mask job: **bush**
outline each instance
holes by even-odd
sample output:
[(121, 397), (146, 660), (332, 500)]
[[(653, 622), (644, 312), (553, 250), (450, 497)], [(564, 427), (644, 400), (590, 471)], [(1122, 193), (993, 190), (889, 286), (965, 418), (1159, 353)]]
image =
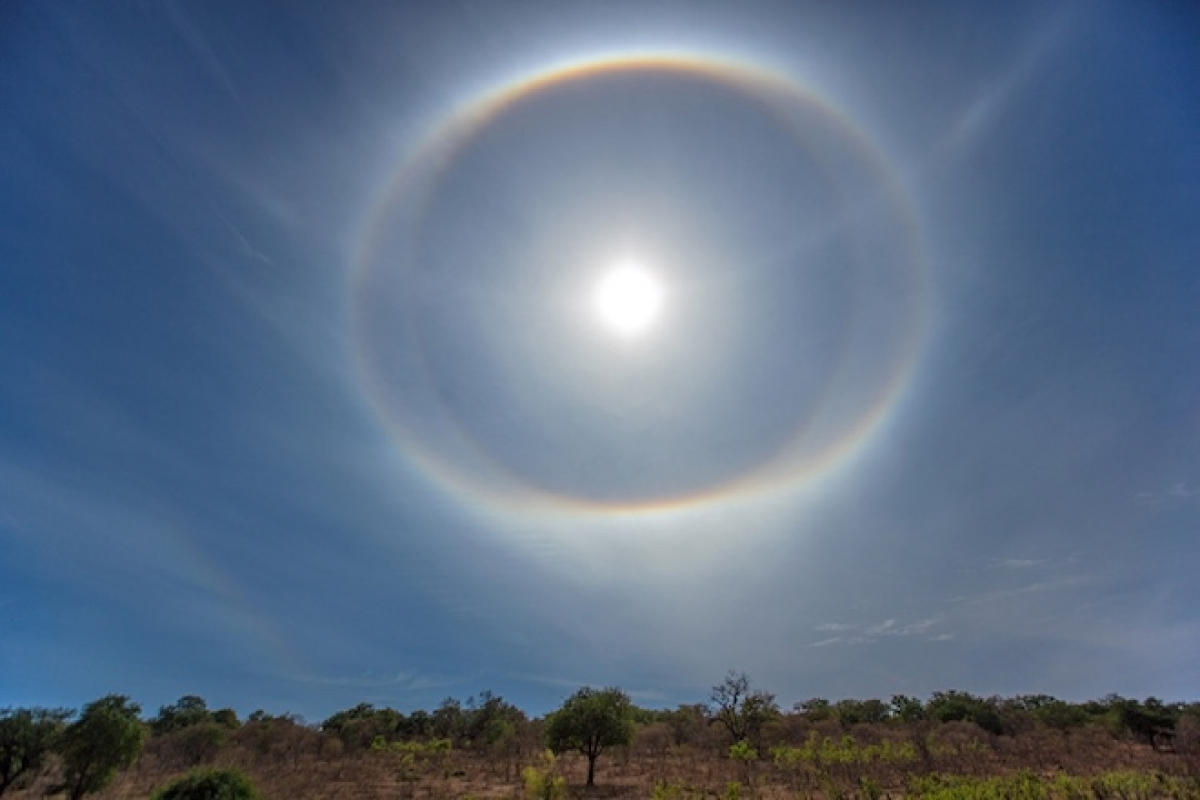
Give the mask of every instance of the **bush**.
[(248, 777), (238, 769), (227, 768), (194, 770), (153, 795), (154, 800), (258, 800), (259, 796)]
[(526, 796), (530, 800), (561, 800), (566, 794), (566, 779), (558, 773), (555, 755), (551, 751), (547, 751), (541, 756), (542, 767), (528, 766), (521, 772)]

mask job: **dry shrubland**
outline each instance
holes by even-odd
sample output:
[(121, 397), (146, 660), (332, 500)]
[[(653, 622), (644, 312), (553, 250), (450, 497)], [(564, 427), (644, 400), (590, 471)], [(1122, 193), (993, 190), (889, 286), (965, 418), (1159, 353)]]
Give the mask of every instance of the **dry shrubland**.
[[(696, 704), (662, 712), (636, 708), (632, 742), (605, 750), (597, 763), (596, 787), (584, 787), (588, 760), (577, 752), (547, 753), (544, 720), (532, 719), (495, 697), (408, 715), (364, 705), (336, 715), (317, 727), (290, 716), (255, 715), (247, 721), (191, 703), (185, 716), (161, 714), (146, 724), (149, 735), (140, 758), (94, 798), (146, 798), (197, 766), (237, 767), (247, 773), (263, 797), (271, 800), (405, 798), (523, 798), (553, 800), (576, 796), (656, 800), (814, 798), (836, 800), (898, 798), (1098, 798), (1200, 798), (1200, 708), (1111, 698), (1075, 706), (1050, 699), (984, 699), (947, 692), (915, 706), (898, 697), (891, 704), (811, 701), (785, 713), (773, 706), (736, 742), (712, 708)], [(5, 797), (40, 798), (58, 781), (60, 765), (52, 756), (35, 782)]]

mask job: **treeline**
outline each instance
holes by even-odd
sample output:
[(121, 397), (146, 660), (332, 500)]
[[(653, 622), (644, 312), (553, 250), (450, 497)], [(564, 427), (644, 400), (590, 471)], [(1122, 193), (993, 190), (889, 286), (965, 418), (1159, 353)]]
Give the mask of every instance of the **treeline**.
[[(709, 727), (716, 725), (734, 740), (787, 738), (788, 729), (800, 724), (831, 723), (848, 730), (856, 726), (874, 724), (907, 725), (970, 722), (989, 734), (1013, 736), (1040, 728), (1067, 731), (1095, 727), (1119, 738), (1140, 742), (1159, 749), (1171, 749), (1181, 724), (1191, 735), (1200, 734), (1200, 703), (1165, 702), (1153, 697), (1140, 700), (1111, 694), (1101, 699), (1073, 703), (1042, 694), (1011, 697), (982, 697), (963, 691), (934, 692), (928, 700), (896, 694), (889, 701), (849, 699), (833, 701), (818, 697), (794, 704), (790, 711), (783, 711), (770, 693), (752, 690), (747, 676), (733, 673), (715, 688), (708, 703), (682, 704), (673, 709), (631, 708), (632, 721), (639, 727), (666, 726), (675, 745), (694, 743), (708, 736)], [(488, 691), (464, 703), (449, 697), (433, 711), (416, 710), (408, 714), (363, 703), (329, 717), (318, 728), (339, 738), (347, 747), (365, 747), (379, 739), (392, 740), (446, 739), (456, 748), (493, 746), (515, 736), (522, 727), (533, 721), (524, 712)]]
[(493, 747), (515, 738), (522, 727), (531, 721), (523, 711), (488, 690), (478, 696), (469, 698), (464, 702), (448, 696), (434, 711), (416, 710), (408, 714), (389, 708), (376, 708), (367, 702), (337, 713), (321, 723), (321, 730), (340, 739), (346, 747), (363, 748), (373, 744), (378, 747), (381, 741), (443, 740), (455, 748)]
[[(868, 780), (879, 786), (904, 785), (911, 775), (976, 774), (1020, 768), (1096, 771), (1140, 751), (1177, 759), (1181, 774), (1200, 773), (1200, 703), (1164, 702), (1152, 697), (1140, 700), (1113, 695), (1077, 704), (1045, 695), (983, 697), (961, 691), (936, 692), (926, 700), (899, 694), (888, 700), (811, 698), (783, 710), (771, 693), (754, 688), (746, 674), (730, 672), (705, 701), (663, 709), (638, 708), (621, 689), (581, 689), (553, 713), (537, 719), (490, 691), (462, 700), (450, 697), (432, 710), (403, 711), (362, 702), (313, 725), (293, 715), (256, 711), (243, 720), (230, 708), (210, 709), (204, 698), (188, 695), (148, 716), (130, 698), (112, 694), (81, 709), (9, 708), (0, 710), (0, 794), (29, 788), (74, 800), (105, 791), (117, 775), (138, 763), (135, 783), (155, 785), (158, 797), (187, 798), (182, 781), (227, 780), (250, 785), (244, 773), (215, 776), (187, 771), (214, 765), (249, 769), (261, 781), (282, 786), (303, 768), (348, 783), (383, 764), (388, 780), (412, 783), (432, 774), (440, 780), (522, 784), (534, 795), (553, 795), (565, 785), (564, 767), (546, 752), (579, 759), (591, 784), (602, 754), (649, 786), (689, 786), (687, 776), (672, 764), (704, 765), (706, 780), (755, 786), (755, 780), (825, 794), (835, 779), (842, 795), (861, 793)], [(357, 764), (349, 778), (343, 765)]]

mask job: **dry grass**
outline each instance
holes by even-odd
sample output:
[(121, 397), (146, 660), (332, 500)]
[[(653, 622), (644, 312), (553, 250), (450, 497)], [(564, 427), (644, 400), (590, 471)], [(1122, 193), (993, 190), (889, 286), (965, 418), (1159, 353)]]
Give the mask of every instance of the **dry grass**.
[[(1099, 726), (1064, 732), (1041, 728), (1011, 736), (994, 736), (965, 721), (926, 728), (888, 724), (865, 725), (846, 730), (831, 725), (796, 725), (775, 731), (770, 742), (794, 749), (771, 754), (771, 747), (761, 746), (759, 760), (740, 762), (728, 758), (728, 744), (716, 729), (705, 731), (696, 741), (680, 746), (659, 726), (643, 726), (633, 746), (605, 753), (598, 762), (597, 787), (585, 788), (586, 761), (578, 755), (565, 754), (552, 768), (567, 779), (566, 795), (576, 798), (637, 798), (641, 800), (779, 800), (806, 797), (851, 800), (903, 796), (914, 775), (941, 773), (983, 778), (1029, 771), (1038, 774), (1094, 775), (1119, 769), (1163, 772), (1172, 775), (1200, 777), (1200, 757), (1189, 749), (1167, 753), (1114, 737)], [(501, 752), (458, 751), (415, 759), (399, 751), (347, 751), (339, 739), (291, 722), (277, 720), (266, 723), (247, 723), (216, 746), (202, 747), (175, 734), (152, 739), (135, 767), (121, 774), (98, 799), (145, 798), (197, 764), (239, 767), (248, 773), (266, 800), (441, 800), (453, 798), (496, 800), (526, 798), (521, 769), (543, 763), (537, 743), (530, 738)], [(53, 776), (44, 776), (35, 786), (6, 796), (21, 798), (42, 797)]]

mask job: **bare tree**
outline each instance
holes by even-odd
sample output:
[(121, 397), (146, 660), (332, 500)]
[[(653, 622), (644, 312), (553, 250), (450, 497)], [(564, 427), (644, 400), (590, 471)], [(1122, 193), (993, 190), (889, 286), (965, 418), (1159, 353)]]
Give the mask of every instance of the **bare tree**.
[(713, 720), (719, 722), (728, 730), (735, 742), (745, 740), (753, 741), (758, 739), (764, 725), (779, 713), (773, 694), (760, 690), (752, 691), (749, 677), (743, 672), (730, 671), (722, 683), (712, 687)]

